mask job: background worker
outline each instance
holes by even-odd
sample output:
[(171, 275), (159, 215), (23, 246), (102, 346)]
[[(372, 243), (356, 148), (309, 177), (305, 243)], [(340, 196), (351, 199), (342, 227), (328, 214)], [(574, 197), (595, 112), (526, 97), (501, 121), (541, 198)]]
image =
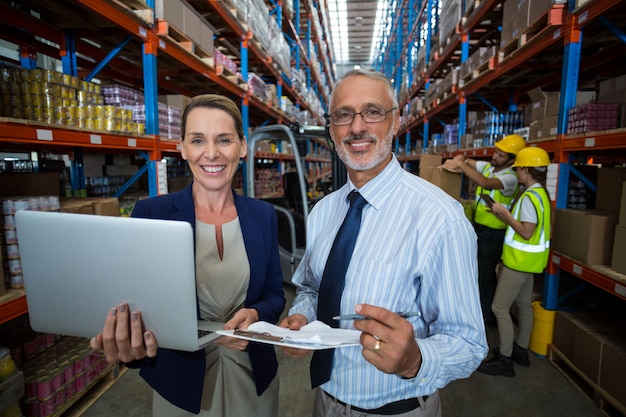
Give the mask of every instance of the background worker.
[[(486, 338), (480, 310), (477, 283), (476, 236), (459, 203), (436, 186), (404, 170), (391, 151), (391, 143), (400, 126), (398, 104), (393, 87), (383, 75), (375, 71), (354, 70), (345, 74), (337, 83), (331, 97), (329, 119), (331, 137), (339, 157), (347, 166), (348, 180), (344, 186), (320, 200), (308, 216), (306, 252), (292, 279), (297, 288), (297, 294), (289, 314), (279, 325), (295, 330), (315, 320), (324, 321), (333, 327), (354, 328), (363, 332), (358, 346), (315, 352), (311, 362), (312, 387), (317, 387), (314, 408), (314, 417), (401, 415), (405, 417), (434, 417), (442, 415), (438, 390), (453, 380), (470, 376), (486, 353)], [(335, 253), (346, 234), (354, 239), (353, 249), (336, 258)], [(333, 320), (334, 315), (355, 313), (367, 316), (367, 320)], [(359, 226), (346, 233), (354, 211), (361, 211)], [(290, 357), (302, 357), (311, 351), (283, 348)], [(402, 317), (396, 312), (412, 312), (412, 317)], [(345, 269), (334, 275), (337, 265), (344, 264)]]
[(509, 135), (495, 143), (495, 150), (490, 162), (470, 159), (460, 154), (442, 164), (444, 168), (454, 171), (461, 172), (477, 185), (474, 218), (474, 225), (478, 238), (478, 277), (481, 305), (484, 320), (487, 325), (495, 326), (496, 323), (491, 311), (491, 307), (496, 285), (496, 269), (501, 257), (506, 224), (491, 213), (487, 204), (481, 196), (482, 192), (489, 194), (493, 200), (509, 208), (511, 203), (518, 192), (518, 179), (515, 173), (511, 168), (519, 151), (525, 147), (524, 139), (518, 135)]
[[(491, 209), (493, 214), (507, 224), (502, 257), (503, 266), (500, 271), (492, 308), (497, 320), (500, 342), (494, 356), (479, 367), (477, 371), (490, 375), (515, 376), (513, 362), (525, 367), (530, 365), (527, 349), (533, 324), (532, 297), (534, 274), (543, 272), (548, 262), (550, 239), (550, 200), (545, 187), (547, 167), (550, 163), (548, 155), (542, 148), (530, 147), (520, 150), (513, 166), (525, 191), (515, 203), (511, 213), (503, 204), (495, 203)], [(513, 323), (510, 312), (513, 303), (517, 306), (518, 334), (515, 339)]]

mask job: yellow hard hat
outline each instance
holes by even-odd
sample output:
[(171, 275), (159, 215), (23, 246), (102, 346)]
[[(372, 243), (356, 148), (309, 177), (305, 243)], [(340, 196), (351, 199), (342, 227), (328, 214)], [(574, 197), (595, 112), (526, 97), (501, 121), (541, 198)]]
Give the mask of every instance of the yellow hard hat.
[(521, 150), (520, 150), (516, 157), (515, 161), (512, 167), (544, 167), (550, 165), (550, 160), (548, 155), (546, 151), (541, 148), (537, 147), (527, 147)]
[(525, 147), (525, 141), (521, 136), (516, 134), (506, 136), (502, 139), (494, 144), (496, 148), (497, 148), (503, 152), (510, 154), (517, 155), (519, 151)]

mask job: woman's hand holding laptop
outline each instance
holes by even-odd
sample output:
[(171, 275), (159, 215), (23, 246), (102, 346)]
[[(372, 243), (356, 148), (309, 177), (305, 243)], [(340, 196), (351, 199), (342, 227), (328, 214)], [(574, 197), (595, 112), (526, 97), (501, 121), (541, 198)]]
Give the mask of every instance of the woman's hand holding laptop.
[(103, 352), (106, 358), (109, 363), (121, 362), (129, 362), (147, 357), (152, 357), (156, 356), (158, 348), (158, 344), (154, 334), (150, 331), (144, 331), (144, 326), (141, 317), (141, 313), (138, 311), (129, 312), (128, 304), (121, 304), (110, 309), (106, 319), (102, 332), (93, 337), (90, 342), (91, 348)]

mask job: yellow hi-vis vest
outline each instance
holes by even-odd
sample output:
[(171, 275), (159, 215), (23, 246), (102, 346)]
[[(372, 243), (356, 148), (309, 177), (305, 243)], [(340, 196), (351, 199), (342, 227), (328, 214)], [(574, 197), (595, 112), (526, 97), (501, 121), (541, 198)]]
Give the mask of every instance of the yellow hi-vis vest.
[[(488, 207), (481, 197), (481, 193), (488, 193), (494, 201), (500, 203), (509, 209), (512, 202), (519, 189), (517, 184), (511, 197), (504, 196), (501, 192), (501, 190), (495, 189), (489, 190), (482, 187), (478, 186), (476, 190), (476, 206), (474, 218), (475, 223), (494, 229), (505, 229), (507, 225), (501, 220), (497, 218), (494, 214), (490, 212)], [(489, 178), (495, 177), (492, 165), (488, 163), (483, 169), (481, 173), (484, 177)], [(511, 174), (516, 175), (514, 171), (510, 168), (506, 168), (501, 174)]]
[(526, 240), (516, 233), (512, 227), (508, 226), (505, 236), (503, 248), (502, 260), (505, 266), (516, 271), (534, 273), (542, 273), (547, 264), (549, 255), (550, 239), (550, 202), (545, 190), (542, 188), (532, 188), (525, 191), (515, 205), (512, 214), (515, 219), (519, 221), (522, 197), (528, 196), (533, 204), (537, 213), (538, 222), (530, 239)]

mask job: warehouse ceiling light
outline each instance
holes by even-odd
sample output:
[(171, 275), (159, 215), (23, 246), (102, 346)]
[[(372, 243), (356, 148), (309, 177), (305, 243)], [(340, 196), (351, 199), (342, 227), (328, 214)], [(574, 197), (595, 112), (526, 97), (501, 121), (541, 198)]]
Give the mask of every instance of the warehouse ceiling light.
[(348, 17), (346, 0), (328, 0), (328, 8), (332, 35), (334, 48), (334, 54), (336, 62), (341, 64), (349, 61), (349, 49), (348, 26)]
[(389, 5), (388, 1), (379, 0), (378, 2), (376, 14), (375, 23), (370, 51), (370, 62), (373, 62), (375, 55), (382, 55), (387, 46), (382, 44), (385, 37), (383, 35), (383, 30), (385, 30), (385, 16), (387, 16)]

